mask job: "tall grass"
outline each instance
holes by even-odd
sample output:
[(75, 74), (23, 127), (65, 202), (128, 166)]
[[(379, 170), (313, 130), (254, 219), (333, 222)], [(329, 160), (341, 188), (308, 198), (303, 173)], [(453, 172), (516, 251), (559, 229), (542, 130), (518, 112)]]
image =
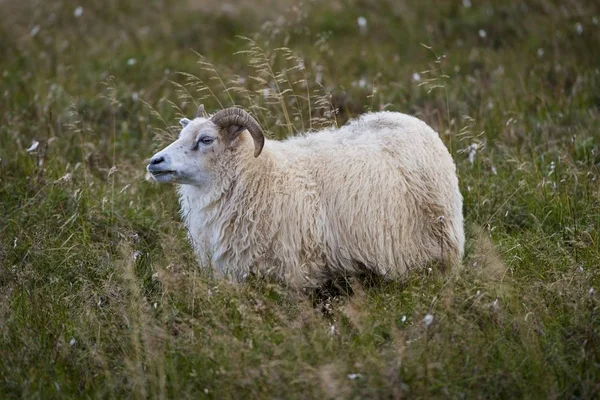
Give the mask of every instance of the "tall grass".
[[(35, 3), (7, 1), (0, 4), (0, 286), (0, 397), (13, 398), (189, 398), (400, 398), (404, 397), (551, 398), (595, 398), (600, 390), (599, 270), (600, 246), (599, 52), (600, 10), (595, 2), (510, 1), (506, 2), (305, 2), (301, 5), (252, 1), (248, 7), (228, 8), (219, 2), (141, 2), (134, 0), (98, 4), (57, 1)], [(193, 115), (201, 103), (211, 112), (235, 104), (252, 112), (272, 140), (339, 125), (368, 110), (396, 110), (416, 115), (434, 127), (455, 158), (465, 202), (468, 238), (464, 267), (444, 273), (436, 270), (415, 271), (403, 282), (382, 282), (374, 278), (354, 279), (347, 294), (331, 297), (316, 305), (310, 298), (291, 294), (276, 282), (257, 279), (235, 287), (198, 269), (183, 228), (173, 188), (154, 185), (145, 177), (145, 163), (156, 149), (173, 140), (178, 130), (177, 118)]]

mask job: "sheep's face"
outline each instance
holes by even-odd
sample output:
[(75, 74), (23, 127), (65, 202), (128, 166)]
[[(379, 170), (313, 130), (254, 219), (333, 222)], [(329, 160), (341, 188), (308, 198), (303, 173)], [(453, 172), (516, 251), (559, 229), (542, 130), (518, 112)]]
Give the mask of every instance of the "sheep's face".
[(216, 163), (216, 159), (227, 147), (214, 123), (207, 119), (198, 117), (191, 121), (185, 118), (180, 121), (182, 129), (177, 140), (153, 156), (147, 168), (157, 182), (164, 183), (176, 183), (203, 186), (210, 184), (215, 174), (214, 167)]
[(254, 157), (259, 157), (265, 142), (262, 129), (255, 119), (248, 112), (236, 107), (231, 107), (217, 112), (209, 120), (204, 110), (204, 105), (200, 105), (193, 122), (186, 118), (181, 119), (182, 130), (177, 140), (167, 147), (153, 156), (147, 168), (156, 181), (163, 183), (176, 183), (207, 187), (220, 175), (216, 172), (220, 163), (225, 157), (230, 157), (233, 153), (226, 151), (234, 146), (239, 146), (244, 140), (239, 136), (246, 130), (254, 143)]

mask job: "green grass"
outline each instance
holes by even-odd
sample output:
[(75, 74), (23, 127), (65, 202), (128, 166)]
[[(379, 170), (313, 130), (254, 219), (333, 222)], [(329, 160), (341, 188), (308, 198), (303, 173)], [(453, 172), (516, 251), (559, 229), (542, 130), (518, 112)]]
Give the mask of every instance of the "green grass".
[[(592, 398), (600, 396), (600, 56), (600, 6), (595, 1), (473, 1), (469, 8), (459, 1), (307, 1), (299, 5), (253, 0), (240, 9), (222, 8), (222, 2), (127, 1), (77, 3), (69, 0), (32, 2), (0, 1), (0, 398), (10, 398)], [(179, 218), (175, 188), (155, 185), (145, 179), (145, 162), (160, 147), (177, 135), (177, 116), (192, 116), (201, 101), (210, 111), (235, 103), (251, 109), (272, 138), (282, 138), (311, 127), (340, 124), (369, 110), (388, 109), (417, 115), (436, 129), (457, 160), (469, 241), (463, 267), (445, 274), (435, 271), (415, 272), (403, 282), (353, 281), (352, 293), (316, 303), (273, 282), (251, 281), (238, 287), (215, 279), (196, 265)], [(360, 33), (357, 17), (366, 17), (367, 29)], [(427, 313), (434, 317), (429, 327), (422, 323)], [(35, 151), (26, 151), (35, 140), (40, 143)], [(84, 8), (80, 17), (73, 16), (78, 5)]]

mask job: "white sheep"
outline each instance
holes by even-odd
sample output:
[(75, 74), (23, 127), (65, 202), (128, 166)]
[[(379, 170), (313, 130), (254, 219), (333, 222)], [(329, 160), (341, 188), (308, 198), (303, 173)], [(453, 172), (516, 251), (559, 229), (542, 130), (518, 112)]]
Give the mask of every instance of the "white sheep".
[(178, 182), (181, 213), (200, 263), (240, 282), (251, 272), (272, 276), (294, 288), (317, 287), (335, 276), (371, 272), (393, 279), (402, 278), (408, 271), (434, 263), (454, 266), (462, 259), (464, 244), (462, 200), (453, 159), (436, 132), (419, 119), (396, 112), (369, 113), (339, 129), (328, 129), (295, 137), (282, 141), (266, 140), (258, 123), (245, 111), (239, 108), (228, 108), (208, 117), (201, 106), (194, 120), (181, 119), (183, 128), (177, 140), (153, 156), (147, 168), (157, 182)]

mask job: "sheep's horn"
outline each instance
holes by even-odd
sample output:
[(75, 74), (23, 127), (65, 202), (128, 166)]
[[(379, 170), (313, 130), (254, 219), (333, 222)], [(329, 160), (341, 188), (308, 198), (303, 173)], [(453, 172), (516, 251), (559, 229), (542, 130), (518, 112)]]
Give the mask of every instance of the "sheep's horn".
[(262, 129), (256, 120), (248, 113), (242, 109), (236, 107), (232, 107), (220, 111), (213, 115), (211, 121), (222, 128), (227, 128), (232, 125), (238, 125), (248, 130), (254, 141), (255, 149), (254, 154), (255, 158), (259, 156), (263, 148), (265, 141), (264, 135)]
[(198, 108), (198, 109), (195, 116), (196, 118), (201, 117), (205, 118), (207, 117), (207, 113), (206, 112), (203, 104), (201, 104)]

